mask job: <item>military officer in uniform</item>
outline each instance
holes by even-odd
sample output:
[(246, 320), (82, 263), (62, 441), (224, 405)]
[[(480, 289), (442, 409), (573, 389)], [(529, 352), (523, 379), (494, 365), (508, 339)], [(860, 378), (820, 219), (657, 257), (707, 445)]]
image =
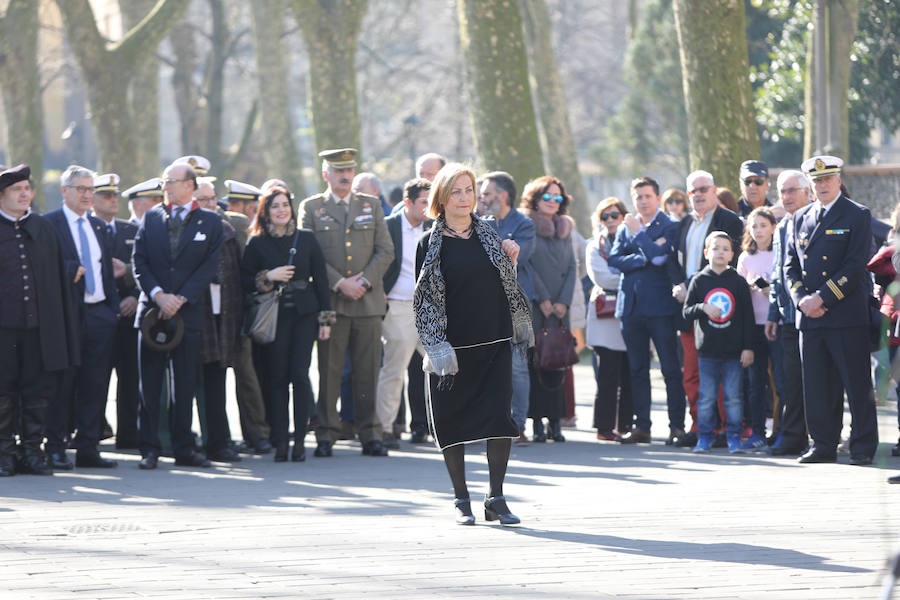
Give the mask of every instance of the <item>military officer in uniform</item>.
[[(115, 368), (117, 375), (116, 406), (116, 449), (136, 449), (139, 441), (137, 427), (138, 400), (137, 332), (133, 324), (139, 293), (131, 267), (131, 258), (137, 225), (129, 221), (116, 217), (119, 206), (119, 176), (112, 172), (94, 177), (93, 213), (105, 223), (107, 241), (110, 247), (117, 291), (120, 297), (118, 319), (113, 347), (111, 368)], [(110, 427), (104, 417), (104, 428)], [(104, 398), (104, 415), (106, 403)]]
[(162, 181), (159, 177), (155, 177), (134, 185), (123, 192), (122, 196), (128, 199), (128, 204), (131, 215), (130, 222), (135, 225), (139, 225), (142, 218), (145, 212), (157, 204), (163, 201)]
[(870, 391), (871, 385), (869, 343), (869, 299), (872, 285), (866, 271), (866, 264), (871, 254), (872, 237), (870, 211), (841, 193), (840, 170), (844, 161), (834, 156), (816, 156), (802, 162), (802, 170), (811, 181), (817, 200), (793, 214), (793, 237), (788, 243), (785, 275), (797, 312), (797, 326), (800, 331), (804, 397), (807, 425), (814, 444), (799, 460), (803, 463), (836, 462), (836, 450), (840, 440), (843, 411), (843, 396), (846, 391), (852, 418), (849, 444), (851, 465), (870, 465), (878, 443), (875, 406)]
[(302, 227), (314, 231), (325, 256), (332, 304), (338, 316), (329, 340), (318, 342), (319, 382), (317, 444), (315, 456), (331, 456), (333, 443), (340, 437), (340, 419), (336, 406), (340, 388), (341, 374), (349, 346), (352, 367), (354, 420), (365, 455), (386, 456), (387, 452), (382, 443), (382, 428), (375, 415), (376, 384), (381, 360), (381, 328), (386, 306), (382, 277), (394, 258), (393, 244), (385, 224), (380, 201), (375, 197), (351, 192), (351, 187), (355, 169), (357, 149), (346, 148), (321, 152), (323, 177), (328, 184), (326, 191), (306, 199), (300, 204), (299, 211)]

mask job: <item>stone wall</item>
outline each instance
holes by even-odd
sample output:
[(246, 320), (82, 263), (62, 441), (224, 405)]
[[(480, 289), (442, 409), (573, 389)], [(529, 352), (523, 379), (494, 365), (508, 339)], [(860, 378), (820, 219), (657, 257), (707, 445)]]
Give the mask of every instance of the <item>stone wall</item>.
[(887, 221), (894, 208), (900, 201), (900, 163), (890, 165), (856, 165), (846, 166), (843, 170), (842, 179), (852, 199), (867, 206), (877, 218)]

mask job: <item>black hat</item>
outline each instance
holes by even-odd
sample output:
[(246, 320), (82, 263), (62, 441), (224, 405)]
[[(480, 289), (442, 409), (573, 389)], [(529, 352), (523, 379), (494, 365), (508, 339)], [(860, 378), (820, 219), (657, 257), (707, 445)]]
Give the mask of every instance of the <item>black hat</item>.
[(31, 174), (29, 165), (21, 164), (17, 166), (0, 172), (0, 191), (4, 190), (8, 187), (18, 182), (28, 180)]
[(162, 319), (159, 314), (159, 308), (153, 307), (144, 315), (141, 326), (142, 341), (149, 349), (159, 352), (167, 352), (175, 348), (182, 341), (184, 334), (184, 323), (179, 313), (170, 319)]
[(747, 177), (752, 177), (757, 176), (764, 177), (768, 177), (768, 166), (764, 162), (756, 160), (746, 160), (740, 166), (739, 178), (742, 180)]

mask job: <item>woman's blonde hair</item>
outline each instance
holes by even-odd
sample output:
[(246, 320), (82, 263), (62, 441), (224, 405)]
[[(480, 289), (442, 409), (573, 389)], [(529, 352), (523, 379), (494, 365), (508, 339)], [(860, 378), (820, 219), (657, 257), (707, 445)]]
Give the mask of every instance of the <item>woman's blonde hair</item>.
[(608, 197), (600, 201), (591, 216), (592, 225), (595, 227), (605, 227), (605, 224), (600, 220), (600, 216), (609, 208), (614, 207), (619, 211), (621, 217), (624, 217), (628, 212), (623, 201), (616, 197)]
[[(431, 185), (426, 212), (427, 217), (435, 219), (444, 214), (453, 186), (458, 178), (463, 175), (467, 175), (470, 179), (474, 188), (476, 184), (476, 178), (474, 172), (467, 166), (460, 163), (449, 163), (440, 169)], [(472, 213), (476, 211), (476, 205), (473, 204)]]

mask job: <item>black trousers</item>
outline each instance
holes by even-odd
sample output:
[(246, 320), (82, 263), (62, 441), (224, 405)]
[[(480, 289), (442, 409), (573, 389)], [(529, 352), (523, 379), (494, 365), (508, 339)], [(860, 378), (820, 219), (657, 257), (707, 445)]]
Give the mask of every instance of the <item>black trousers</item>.
[(205, 363), (202, 367), (204, 406), (204, 414), (206, 422), (206, 451), (211, 454), (224, 450), (229, 438), (229, 433), (226, 410), (226, 377), (227, 369), (217, 362)]
[(262, 384), (266, 405), (267, 418), (271, 429), (270, 440), (274, 445), (287, 443), (289, 438), (289, 414), (288, 410), (290, 387), (293, 387), (293, 416), (296, 441), (301, 444), (306, 433), (313, 393), (309, 375), (312, 349), (318, 333), (317, 314), (298, 315), (295, 309), (280, 308), (275, 340), (270, 344), (261, 347), (267, 369), (267, 375)]
[(633, 408), (631, 392), (631, 383), (630, 368), (626, 352), (614, 350), (600, 346), (592, 346), (597, 358), (596, 382), (597, 388), (595, 396), (593, 427), (602, 432), (609, 432), (615, 429), (622, 434), (631, 430), (633, 419)]
[(77, 432), (70, 445), (80, 450), (94, 451), (99, 443), (107, 394), (117, 322), (116, 314), (105, 304), (84, 305), (84, 314), (80, 332), (81, 366), (66, 369), (63, 373), (61, 384), (48, 407), (45, 423), (46, 447), (48, 452), (63, 452), (70, 444), (70, 435), (74, 428)]
[(58, 372), (43, 372), (39, 329), (0, 328), (0, 404), (0, 455), (12, 454), (15, 443), (15, 435), (17, 430), (26, 449), (38, 449), (43, 440), (43, 427), (47, 406), (56, 389)]
[(833, 452), (839, 443), (843, 418), (843, 396), (846, 391), (852, 419), (849, 446), (851, 455), (873, 457), (878, 443), (878, 433), (870, 370), (869, 333), (867, 327), (848, 327), (844, 328), (801, 330), (800, 335), (805, 409), (808, 429), (816, 447), (826, 452)]
[(162, 450), (158, 434), (160, 403), (165, 368), (168, 366), (170, 374), (170, 430), (175, 458), (188, 458), (193, 451), (193, 436), (191, 431), (194, 391), (196, 386), (197, 370), (202, 343), (200, 330), (185, 330), (183, 341), (171, 352), (158, 352), (151, 350), (142, 344), (140, 332), (137, 341), (140, 379), (140, 400), (139, 429), (141, 454), (145, 457), (150, 451), (159, 454)]
[(414, 351), (409, 363), (407, 371), (408, 380), (407, 389), (407, 394), (410, 412), (410, 429), (423, 428), (427, 428), (427, 416), (425, 402), (425, 375), (422, 368), (423, 359), (422, 355), (417, 350)]
[(800, 350), (800, 333), (793, 324), (784, 324), (781, 328), (783, 355), (784, 387), (784, 394), (781, 400), (784, 407), (781, 428), (782, 444), (788, 447), (805, 447), (808, 442), (803, 396), (802, 364)]
[(117, 446), (138, 447), (138, 378), (137, 343), (138, 331), (133, 325), (134, 320), (133, 316), (118, 319), (113, 346), (112, 361), (112, 368), (116, 370), (117, 377), (116, 400), (116, 442)]

